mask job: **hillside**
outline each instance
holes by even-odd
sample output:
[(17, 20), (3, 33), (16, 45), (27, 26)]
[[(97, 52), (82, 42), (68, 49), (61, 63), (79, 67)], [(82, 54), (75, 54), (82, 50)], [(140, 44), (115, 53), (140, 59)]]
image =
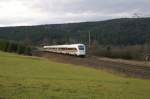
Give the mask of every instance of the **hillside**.
[(88, 67), (93, 68), (99, 69), (101, 70), (105, 70), (105, 71), (117, 74), (117, 73), (119, 74), (123, 74), (125, 76), (137, 78), (150, 79), (150, 62), (140, 61), (126, 60), (122, 59), (118, 59), (106, 58), (94, 56), (87, 56), (83, 58), (79, 57), (72, 56), (60, 54), (45, 52), (40, 52), (42, 51), (38, 52), (37, 52), (34, 54), (33, 55), (40, 57), (46, 58), (46, 59), (55, 61), (56, 62), (64, 63), (69, 64), (79, 65)]
[(75, 23), (65, 24), (58, 24), (46, 25), (32, 26), (12, 27), (1, 27), (0, 30), (0, 38), (3, 39), (13, 40), (27, 43), (28, 44), (37, 44), (35, 45), (44, 44), (55, 44), (74, 43), (83, 43), (87, 44), (88, 42), (88, 33), (91, 32), (91, 38), (92, 44), (95, 43), (105, 45), (132, 45), (149, 43), (150, 41), (150, 18), (123, 18), (121, 19), (116, 19), (104, 21), (92, 22)]
[(101, 99), (99, 98), (106, 99), (149, 99), (150, 95), (149, 93), (150, 91), (150, 85), (149, 87), (150, 82), (149, 80), (145, 80), (132, 78), (126, 78), (108, 73), (105, 72), (100, 70), (93, 69), (86, 67), (79, 66), (67, 64), (58, 63), (51, 61), (34, 57), (21, 56), (13, 54), (6, 53), (0, 52), (0, 99), (67, 99)]

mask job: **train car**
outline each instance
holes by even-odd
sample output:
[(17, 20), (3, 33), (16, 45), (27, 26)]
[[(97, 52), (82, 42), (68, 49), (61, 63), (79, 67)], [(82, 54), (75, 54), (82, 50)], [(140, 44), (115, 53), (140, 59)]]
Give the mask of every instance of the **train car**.
[(45, 50), (46, 51), (58, 53), (66, 54), (78, 56), (85, 56), (86, 54), (86, 48), (84, 44), (72, 44), (68, 45), (59, 45), (49, 46), (45, 46), (43, 47)]

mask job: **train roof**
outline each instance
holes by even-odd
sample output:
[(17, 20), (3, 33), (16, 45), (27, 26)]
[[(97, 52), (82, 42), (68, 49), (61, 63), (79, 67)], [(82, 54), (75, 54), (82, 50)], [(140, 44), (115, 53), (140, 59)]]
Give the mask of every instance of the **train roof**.
[(72, 47), (76, 47), (80, 45), (84, 46), (84, 44), (71, 44), (67, 45), (56, 45), (48, 46), (44, 46), (44, 48), (56, 48), (54, 47), (61, 48), (59, 47), (63, 48), (61, 47), (67, 47), (71, 48)]

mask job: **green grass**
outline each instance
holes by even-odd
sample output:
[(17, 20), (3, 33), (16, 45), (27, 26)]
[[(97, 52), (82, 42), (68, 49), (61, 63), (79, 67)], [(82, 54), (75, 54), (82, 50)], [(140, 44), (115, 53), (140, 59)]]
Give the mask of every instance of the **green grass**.
[(0, 52), (0, 99), (150, 99), (150, 80), (146, 80), (131, 78), (126, 78), (108, 73), (105, 72), (100, 70), (97, 70), (85, 67), (58, 63), (49, 61), (45, 59), (34, 58), (22, 56), (6, 53)]

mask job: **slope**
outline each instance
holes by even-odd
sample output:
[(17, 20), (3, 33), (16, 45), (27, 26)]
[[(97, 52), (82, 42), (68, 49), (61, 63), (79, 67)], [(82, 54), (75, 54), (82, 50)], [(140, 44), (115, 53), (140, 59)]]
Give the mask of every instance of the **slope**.
[(105, 45), (109, 44), (114, 45), (132, 45), (150, 43), (150, 39), (149, 41), (150, 35), (150, 18), (123, 18), (121, 19), (116, 19), (104, 21), (92, 22), (75, 23), (65, 24), (51, 24), (47, 25), (31, 26), (11, 27), (1, 27), (0, 30), (0, 38), (3, 39), (13, 40), (23, 42), (34, 45), (35, 44), (39, 46), (39, 44), (57, 44), (72, 43), (76, 43), (80, 42), (84, 43), (88, 43), (88, 33), (91, 32), (91, 39), (92, 43), (96, 42), (96, 43)]
[(101, 99), (99, 98), (106, 99), (149, 99), (150, 97), (150, 85), (149, 87), (150, 82), (149, 80), (145, 80), (130, 78), (125, 78), (117, 76), (107, 73), (103, 71), (93, 69), (85, 67), (59, 63), (54, 62), (34, 57), (21, 56), (13, 54), (6, 53), (0, 52), (0, 98), (3, 99), (67, 99)]

